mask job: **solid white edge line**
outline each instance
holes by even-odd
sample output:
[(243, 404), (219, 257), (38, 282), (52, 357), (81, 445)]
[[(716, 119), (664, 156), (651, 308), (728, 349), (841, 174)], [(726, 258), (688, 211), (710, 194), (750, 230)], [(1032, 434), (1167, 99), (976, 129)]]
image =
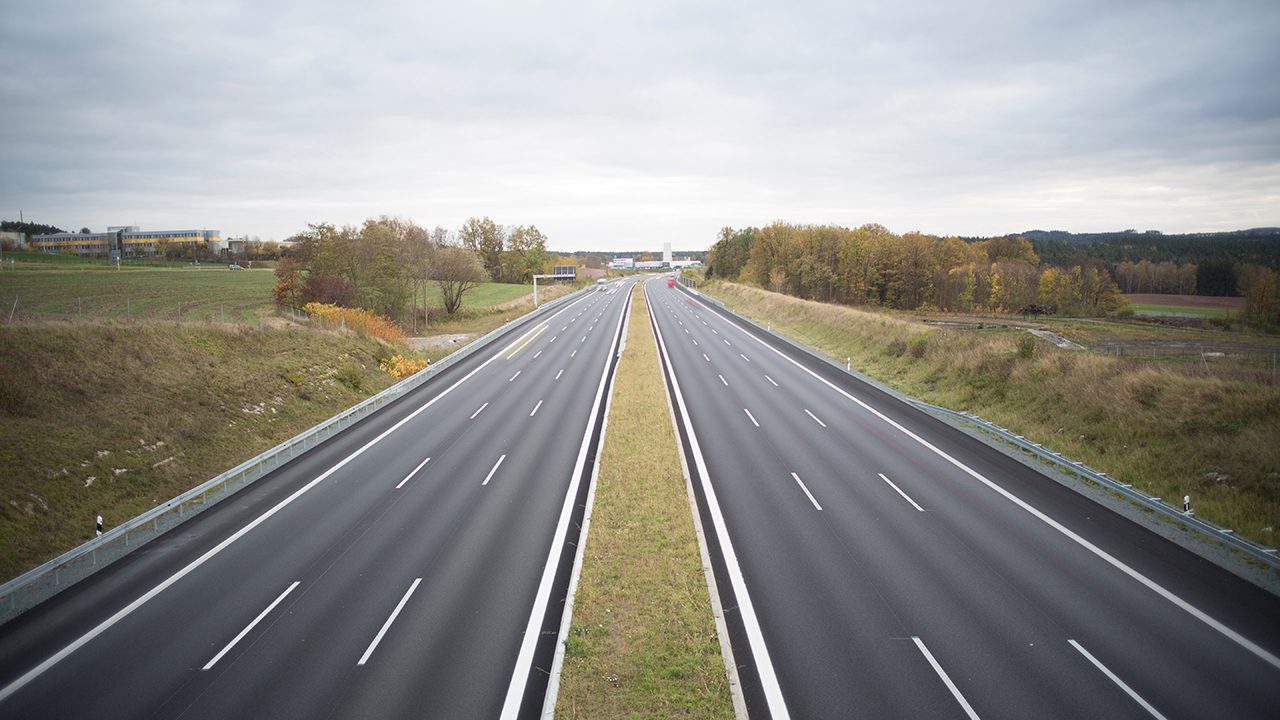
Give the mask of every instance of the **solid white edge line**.
[(378, 645), (409, 599), (421, 582), (422, 578), (415, 579), (394, 609), (357, 663), (357, 666), (364, 666)]
[[(203, 564), (354, 459), (417, 416), (503, 355), (504, 350), (496, 353), (473, 370), (391, 427), (383, 432), (227, 538), (132, 602), (0, 690), (0, 701), (2, 701), (59, 662)], [(548, 322), (578, 303), (581, 298), (563, 307), (544, 323)]]
[(204, 671), (209, 670), (282, 601), (299, 585), (301, 581), (295, 581), (287, 588), (242, 630), (205, 665), (200, 669)]
[(531, 412), (529, 416), (533, 417), (543, 403), (543, 400), (539, 400)]
[(427, 457), (416, 467), (408, 474), (405, 477), (400, 483), (395, 486), (395, 489), (399, 489), (423, 467), (428, 463), (431, 458)]
[[(565, 651), (564, 642), (568, 636), (572, 621), (572, 615), (584, 557), (596, 491), (604, 440), (607, 434), (608, 421), (615, 384), (611, 385), (605, 400), (604, 415), (601, 428), (600, 443), (594, 460), (585, 503), (584, 515), (565, 601), (565, 606), (558, 634), (542, 710), (542, 719), (549, 720), (554, 718)], [(621, 329), (622, 337), (626, 336), (629, 326), (629, 307)]]
[(670, 380), (698, 473), (729, 578), (735, 596), (770, 715), (776, 720), (785, 720), (790, 717), (762, 631), (721, 510), (684, 400), (660, 330), (655, 324), (654, 328), (664, 362), (669, 371)]
[(965, 698), (919, 637), (912, 636), (913, 641), (937, 674), (942, 680), (953, 696), (958, 702), (971, 720), (979, 720), (979, 717)]
[(817, 510), (822, 512), (822, 508), (807, 487), (795, 472), (791, 472), (790, 474), (800, 487)]
[(479, 409), (472, 414), (469, 419), (474, 419), (487, 407), (489, 403), (487, 401), (481, 405)]
[(505, 459), (506, 454), (502, 454), (499, 458), (482, 483), (482, 486), (487, 486), (498, 469)]
[(658, 337), (658, 346), (662, 352), (663, 363), (667, 369), (685, 429), (703, 492), (721, 550), (724, 563), (742, 620), (742, 625), (755, 662), (755, 671), (759, 676), (769, 714), (776, 720), (784, 720), (791, 716), (773, 667), (773, 661), (760, 626), (760, 620), (755, 615), (755, 605), (748, 590), (728, 530), (707, 469), (707, 464), (690, 418), (684, 395), (680, 394), (680, 384), (667, 351), (667, 344), (662, 337), (662, 330), (654, 324), (654, 332)]
[(757, 421), (754, 417), (752, 413), (746, 408), (742, 408), (747, 415), (755, 427), (761, 427)]
[(821, 427), (826, 428), (826, 424), (818, 418), (810, 411), (806, 408), (804, 409), (805, 413), (809, 415), (814, 421), (818, 423)]
[(730, 325), (874, 415), (886, 423), (1043, 522), (1096, 556), (1174, 605), (1183, 610), (1275, 668), (1280, 669), (1280, 658), (1255, 643), (1100, 548), (1020, 498), (930, 443), (885, 415), (867, 403), (853, 396), (710, 307), (709, 309)]
[(1159, 720), (1167, 720), (1164, 716), (1090, 653), (1079, 643), (1073, 639), (1068, 639), (1069, 643), (1114, 683), (1118, 686), (1155, 718)]
[(898, 486), (894, 483), (882, 473), (876, 473), (880, 478), (891, 487), (904, 499), (912, 505), (918, 512), (924, 512), (924, 509), (920, 506)]
[(531, 610), (500, 715), (501, 720), (515, 720), (518, 716), (529, 674), (532, 667), (533, 656), (547, 606), (550, 601), (550, 593), (574, 504), (577, 491), (586, 462), (592, 428), (602, 402), (611, 360), (617, 351), (622, 326), (629, 313), (630, 299), (629, 295), (624, 302), (611, 347), (603, 366), (593, 405), (584, 430), (583, 439), (552, 540), (551, 545)]

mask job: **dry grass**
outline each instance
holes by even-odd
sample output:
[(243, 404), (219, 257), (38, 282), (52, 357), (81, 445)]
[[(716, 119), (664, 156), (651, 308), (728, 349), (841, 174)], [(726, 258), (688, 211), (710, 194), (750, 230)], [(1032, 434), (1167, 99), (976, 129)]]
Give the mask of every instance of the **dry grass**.
[(843, 362), (849, 356), (856, 369), (924, 401), (974, 413), (1165, 499), (1179, 499), (1188, 493), (1198, 514), (1273, 547), (1280, 517), (1280, 388), (1256, 383), (1200, 375), (1185, 368), (1163, 367), (1097, 353), (1063, 350), (1037, 339), (1032, 358), (1019, 358), (1016, 346), (1027, 333), (1015, 328), (958, 329), (930, 326), (894, 315), (810, 302), (737, 284), (717, 283), (709, 291), (738, 311)]
[(733, 711), (674, 436), (642, 292), (638, 289), (632, 308), (627, 348), (619, 364), (593, 512), (558, 698), (558, 718), (732, 718)]
[(297, 328), (278, 329), (199, 323), (57, 323), (0, 327), (0, 548), (0, 578), (9, 578), (92, 537), (94, 517), (100, 512), (110, 527), (180, 493), (332, 415), (390, 384), (392, 379), (378, 369), (379, 361), (391, 356), (394, 348), (378, 340)]

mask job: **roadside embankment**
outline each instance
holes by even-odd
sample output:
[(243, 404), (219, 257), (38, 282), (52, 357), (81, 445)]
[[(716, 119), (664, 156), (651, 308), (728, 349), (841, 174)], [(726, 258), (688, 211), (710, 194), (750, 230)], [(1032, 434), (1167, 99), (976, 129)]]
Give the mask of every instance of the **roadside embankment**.
[(349, 333), (327, 333), (295, 326), (287, 329), (203, 323), (92, 323), (32, 323), (0, 327), (0, 548), (0, 579), (8, 579), (94, 536), (94, 520), (101, 513), (108, 529), (299, 433), (395, 382), (378, 365), (401, 349)]
[(588, 537), (565, 653), (556, 713), (561, 718), (733, 718), (733, 709), (659, 365), (642, 289), (636, 286), (626, 346), (618, 367)]
[(1197, 514), (1267, 546), (1276, 546), (1280, 509), (1280, 388), (1269, 384), (1207, 375), (1186, 367), (1161, 367), (1111, 355), (1060, 348), (1018, 329), (989, 326), (978, 329), (928, 325), (903, 315), (811, 302), (735, 283), (715, 282), (705, 291), (750, 319), (773, 328), (829, 356), (913, 397), (949, 408), (971, 412), (1157, 496), (1176, 501), (1189, 494)]

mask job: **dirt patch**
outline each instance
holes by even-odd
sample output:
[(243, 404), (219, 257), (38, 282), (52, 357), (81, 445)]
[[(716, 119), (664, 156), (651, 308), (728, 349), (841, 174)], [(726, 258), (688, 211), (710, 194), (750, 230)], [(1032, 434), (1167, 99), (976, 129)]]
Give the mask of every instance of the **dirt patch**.
[(1124, 296), (1133, 304), (1204, 308), (1219, 308), (1244, 311), (1244, 297), (1225, 297), (1186, 295), (1154, 294), (1128, 294)]
[(462, 334), (446, 334), (406, 338), (408, 342), (415, 350), (423, 350), (444, 347), (460, 347), (468, 343), (477, 336), (473, 333), (464, 333)]

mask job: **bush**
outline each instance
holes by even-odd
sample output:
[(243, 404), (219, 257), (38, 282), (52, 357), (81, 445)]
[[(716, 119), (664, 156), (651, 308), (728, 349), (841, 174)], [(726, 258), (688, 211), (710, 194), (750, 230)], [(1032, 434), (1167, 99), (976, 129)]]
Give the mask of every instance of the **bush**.
[(345, 364), (336, 373), (336, 378), (340, 383), (357, 392), (364, 392), (365, 388), (364, 379), (360, 370), (352, 364)]
[(379, 366), (382, 371), (387, 373), (397, 380), (402, 380), (426, 368), (428, 364), (427, 359), (407, 358), (399, 354), (396, 354), (387, 359), (380, 361)]
[(1036, 346), (1035, 338), (1028, 334), (1019, 338), (1017, 344), (1017, 356), (1022, 359), (1029, 360), (1035, 356)]
[(394, 342), (403, 342), (406, 338), (404, 331), (388, 319), (364, 310), (340, 307), (335, 305), (316, 303), (308, 303), (302, 308), (309, 316), (321, 318), (327, 323), (341, 323), (356, 332)]
[(920, 359), (924, 357), (927, 351), (928, 337), (924, 335), (920, 335), (911, 338), (909, 348), (911, 356), (916, 359)]

